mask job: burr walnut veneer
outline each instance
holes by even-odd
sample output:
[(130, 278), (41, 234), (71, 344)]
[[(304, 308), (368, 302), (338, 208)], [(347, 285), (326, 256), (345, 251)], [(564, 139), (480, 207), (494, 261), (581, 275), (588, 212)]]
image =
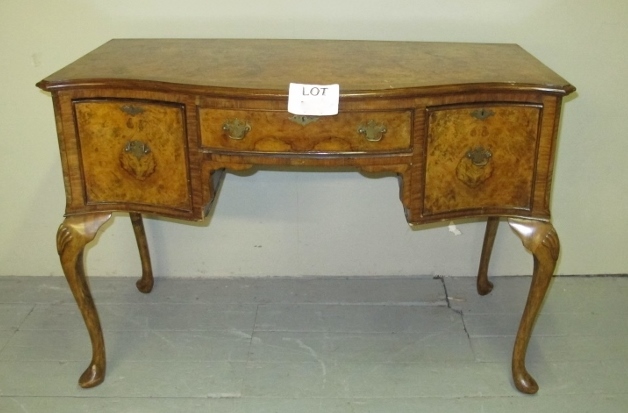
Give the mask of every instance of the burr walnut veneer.
[[(67, 201), (65, 218), (57, 233), (57, 245), (65, 275), (85, 321), (92, 342), (93, 358), (78, 383), (87, 388), (103, 382), (106, 368), (104, 341), (98, 316), (83, 269), (83, 250), (115, 210), (130, 213), (144, 269), (136, 287), (148, 293), (154, 284), (141, 214), (146, 213), (186, 220), (204, 220), (224, 171), (270, 166), (348, 167), (368, 172), (388, 172), (400, 176), (400, 200), (409, 225), (467, 217), (486, 217), (488, 222), (476, 287), (481, 295), (493, 289), (487, 277), (487, 267), (499, 219), (503, 216), (534, 257), (534, 271), (530, 291), (516, 338), (512, 361), (514, 384), (521, 392), (534, 393), (539, 388), (525, 368), (525, 355), (534, 322), (552, 276), (559, 251), (558, 235), (550, 222), (550, 188), (562, 98), (576, 89), (517, 45), (347, 41), (154, 39), (150, 40), (112, 40), (37, 84), (52, 94)], [(340, 84), (339, 114), (317, 117), (287, 113), (289, 83)]]

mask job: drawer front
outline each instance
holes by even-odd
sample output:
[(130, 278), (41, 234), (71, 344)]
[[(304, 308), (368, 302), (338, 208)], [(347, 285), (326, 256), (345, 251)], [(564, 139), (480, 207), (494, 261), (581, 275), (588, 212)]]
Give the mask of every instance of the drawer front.
[(424, 215), (435, 215), (452, 211), (471, 210), (480, 210), (491, 207), (500, 209), (531, 210), (539, 131), (540, 107), (529, 105), (503, 105), (483, 106), (476, 105), (464, 107), (441, 107), (428, 109), (428, 128), (425, 155)]
[(186, 138), (183, 107), (177, 104), (122, 100), (92, 100), (75, 102), (74, 106), (87, 204), (116, 203), (127, 203), (146, 204), (186, 209), (191, 207), (186, 150)]
[(407, 151), (411, 149), (412, 123), (412, 111), (342, 112), (334, 116), (310, 117), (293, 115), (284, 111), (230, 110), (206, 108), (200, 108), (199, 113), (202, 146), (213, 150), (272, 153), (333, 153), (386, 152)]

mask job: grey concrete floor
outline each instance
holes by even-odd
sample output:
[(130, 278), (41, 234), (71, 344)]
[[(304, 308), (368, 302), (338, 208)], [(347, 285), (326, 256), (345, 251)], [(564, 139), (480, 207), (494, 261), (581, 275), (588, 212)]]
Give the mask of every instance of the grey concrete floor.
[(91, 357), (88, 335), (63, 277), (0, 277), (0, 412), (327, 412), (628, 412), (628, 277), (561, 277), (554, 280), (528, 350), (528, 368), (542, 387), (536, 396), (521, 395), (514, 389), (510, 375), (510, 352), (530, 281), (530, 277), (494, 277), (495, 290), (485, 298), (475, 294), (475, 278), (331, 278), (297, 279), (286, 278), (201, 280), (185, 279), (157, 279), (154, 291), (146, 296), (134, 290), (134, 278), (91, 278), (92, 291), (101, 316), (107, 349), (108, 367), (106, 382), (93, 389), (80, 389), (76, 381)]

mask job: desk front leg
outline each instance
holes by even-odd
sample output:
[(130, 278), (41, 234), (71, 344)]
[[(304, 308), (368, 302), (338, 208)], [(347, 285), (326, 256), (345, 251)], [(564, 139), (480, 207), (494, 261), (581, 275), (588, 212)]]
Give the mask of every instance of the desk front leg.
[(559, 238), (552, 224), (548, 222), (525, 219), (510, 218), (508, 221), (511, 227), (521, 240), (525, 248), (533, 254), (534, 260), (534, 267), (532, 280), (525, 308), (520, 323), (513, 350), (512, 369), (514, 383), (518, 390), (524, 393), (533, 394), (538, 391), (538, 384), (527, 371), (525, 365), (525, 359), (528, 345), (534, 324), (547, 291), (554, 272), (560, 249)]
[(57, 233), (57, 249), (60, 256), (62, 267), (70, 288), (81, 312), (89, 334), (92, 346), (92, 359), (90, 365), (79, 378), (79, 385), (84, 388), (94, 387), (104, 381), (106, 366), (104, 340), (98, 314), (85, 276), (83, 260), (83, 253), (85, 245), (93, 240), (101, 226), (111, 218), (111, 213), (94, 213), (67, 217), (60, 226)]

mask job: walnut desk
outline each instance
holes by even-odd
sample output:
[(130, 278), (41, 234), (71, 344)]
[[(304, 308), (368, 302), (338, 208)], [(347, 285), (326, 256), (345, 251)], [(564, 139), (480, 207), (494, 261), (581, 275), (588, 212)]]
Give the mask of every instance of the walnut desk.
[[(224, 171), (269, 166), (353, 167), (361, 171), (394, 173), (400, 177), (400, 199), (409, 225), (467, 217), (487, 217), (487, 225), (477, 281), (478, 292), (485, 295), (493, 289), (486, 272), (500, 216), (505, 218), (534, 258), (534, 274), (514, 346), (512, 368), (515, 387), (525, 393), (535, 393), (539, 387), (525, 369), (525, 356), (533, 325), (553, 274), (559, 251), (559, 239), (550, 221), (550, 188), (562, 98), (576, 89), (517, 45), (347, 41), (154, 39), (150, 40), (112, 40), (37, 84), (52, 95), (66, 194), (65, 218), (57, 233), (57, 246), (63, 269), (90, 335), (93, 358), (78, 382), (83, 387), (93, 387), (104, 381), (106, 364), (104, 341), (99, 318), (84, 274), (83, 250), (115, 210), (130, 213), (144, 271), (136, 287), (148, 293), (154, 284), (141, 214), (147, 213), (187, 220), (204, 220)], [(292, 115), (287, 110), (289, 84), (339, 85), (338, 113), (331, 116)]]

